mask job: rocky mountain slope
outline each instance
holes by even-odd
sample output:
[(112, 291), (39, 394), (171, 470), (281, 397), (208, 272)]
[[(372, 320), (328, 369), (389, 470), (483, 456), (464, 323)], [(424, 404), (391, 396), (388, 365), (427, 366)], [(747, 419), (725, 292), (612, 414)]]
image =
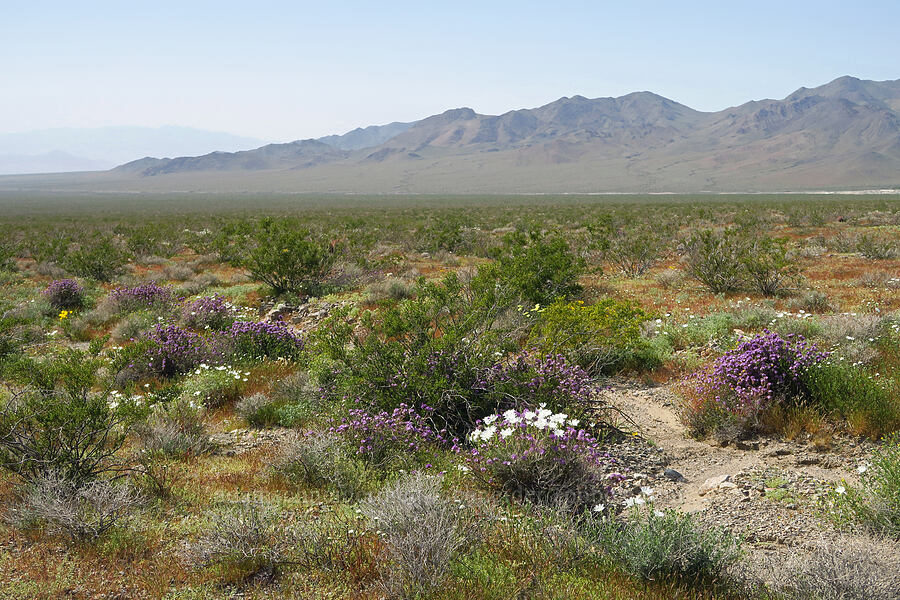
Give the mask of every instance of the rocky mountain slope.
[[(900, 80), (879, 82), (843, 77), (815, 89), (801, 88), (784, 99), (754, 101), (713, 113), (700, 112), (650, 92), (638, 92), (617, 98), (565, 97), (538, 108), (517, 110), (494, 116), (480, 114), (469, 108), (455, 109), (414, 122), (359, 129), (344, 135), (266, 146), (248, 151), (169, 159), (145, 159), (127, 164), (101, 176), (70, 182), (54, 180), (55, 187), (70, 185), (84, 189), (164, 191), (170, 189), (204, 191), (267, 191), (379, 193), (576, 193), (617, 192), (784, 191), (879, 188), (900, 188)], [(41, 187), (38, 179), (0, 180), (0, 186)]]

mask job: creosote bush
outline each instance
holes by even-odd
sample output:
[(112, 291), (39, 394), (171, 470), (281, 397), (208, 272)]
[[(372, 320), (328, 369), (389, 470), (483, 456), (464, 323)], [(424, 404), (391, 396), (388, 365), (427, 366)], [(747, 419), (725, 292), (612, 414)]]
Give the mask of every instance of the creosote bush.
[(81, 277), (91, 278), (101, 282), (110, 282), (123, 271), (129, 255), (110, 237), (98, 234), (91, 239), (86, 239), (75, 248), (50, 258), (60, 260), (63, 267), (74, 275)]
[(565, 239), (560, 236), (543, 234), (535, 229), (528, 233), (516, 232), (507, 235), (494, 264), (484, 268), (482, 276), (498, 280), (523, 300), (532, 304), (547, 305), (560, 298), (567, 299), (582, 291), (577, 279), (585, 267), (584, 260), (574, 254)]
[(254, 278), (271, 286), (276, 293), (291, 293), (307, 295), (317, 295), (336, 257), (336, 253), (330, 248), (311, 239), (310, 233), (306, 230), (291, 227), (290, 224), (270, 219), (263, 219), (254, 237), (256, 242), (247, 253), (237, 259), (238, 263), (248, 269)]
[(13, 367), (28, 384), (24, 390), (13, 394), (0, 404), (0, 465), (27, 482), (33, 482), (52, 471), (77, 486), (103, 474), (119, 472), (124, 466), (118, 456), (118, 450), (124, 445), (126, 426), (132, 417), (125, 407), (113, 402), (106, 394), (89, 391), (95, 383), (100, 361), (75, 351), (70, 351), (41, 361), (23, 360)]
[(556, 302), (540, 310), (539, 320), (532, 331), (529, 343), (543, 352), (550, 354), (562, 354), (571, 362), (578, 365), (591, 374), (610, 373), (629, 368), (652, 368), (659, 365), (659, 361), (641, 332), (641, 325), (651, 317), (634, 302), (605, 298), (591, 305), (586, 305), (580, 301), (566, 303)]

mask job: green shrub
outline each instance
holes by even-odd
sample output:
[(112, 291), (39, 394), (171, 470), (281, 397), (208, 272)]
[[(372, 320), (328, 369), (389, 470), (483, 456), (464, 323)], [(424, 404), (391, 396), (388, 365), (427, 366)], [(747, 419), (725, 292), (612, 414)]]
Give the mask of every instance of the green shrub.
[(567, 299), (582, 291), (577, 279), (585, 267), (585, 262), (571, 251), (566, 240), (557, 235), (545, 235), (535, 230), (527, 234), (518, 232), (507, 235), (494, 265), (487, 267), (481, 277), (495, 278), (524, 300), (534, 304), (547, 305), (560, 298)]
[(106, 394), (91, 393), (101, 361), (74, 351), (68, 351), (58, 357), (52, 357), (41, 362), (23, 359), (11, 368), (12, 377), (27, 383), (27, 387), (6, 400), (0, 410), (0, 465), (27, 481), (32, 481), (52, 471), (76, 485), (108, 472), (121, 470), (122, 465), (116, 454), (125, 442), (124, 426), (131, 420), (131, 414)]
[(700, 282), (712, 293), (732, 292), (741, 288), (746, 278), (742, 261), (747, 251), (747, 239), (734, 230), (715, 231), (711, 230), (704, 230), (692, 236), (686, 244), (686, 272)]
[(563, 354), (569, 360), (593, 374), (613, 372), (628, 368), (653, 368), (659, 365), (659, 360), (648, 343), (641, 335), (641, 325), (651, 317), (634, 302), (605, 298), (592, 305), (587, 305), (579, 301), (566, 303), (558, 301), (541, 310), (539, 321), (532, 331), (529, 343), (547, 354)]
[(741, 262), (746, 274), (748, 282), (753, 290), (767, 297), (782, 294), (792, 285), (796, 284), (799, 272), (793, 260), (789, 257), (787, 244), (786, 240), (769, 238), (764, 236), (755, 239), (751, 242), (741, 258)]
[(642, 275), (658, 262), (671, 237), (671, 229), (666, 227), (657, 227), (641, 224), (615, 228), (608, 219), (587, 226), (592, 238), (592, 245), (601, 251), (605, 259), (615, 264), (623, 274), (629, 277), (637, 277)]
[(856, 243), (856, 250), (866, 258), (877, 260), (884, 260), (896, 257), (898, 253), (897, 241), (897, 237), (883, 233), (877, 234), (866, 233), (858, 236)]
[(72, 273), (78, 276), (92, 278), (98, 281), (105, 282), (111, 281), (122, 272), (129, 256), (108, 236), (96, 235), (93, 239), (85, 240), (75, 249), (65, 254), (61, 261), (62, 266)]
[(725, 578), (729, 568), (736, 564), (741, 555), (740, 540), (724, 529), (705, 529), (690, 515), (670, 510), (662, 511), (652, 510), (643, 515), (636, 512), (624, 523), (619, 523), (611, 519), (602, 521), (598, 529), (598, 541), (602, 550), (632, 574), (646, 579), (677, 578), (695, 581), (720, 581)]
[(0, 271), (8, 270), (12, 270), (15, 264), (14, 260), (19, 250), (11, 243), (5, 240), (0, 242)]
[(876, 451), (870, 464), (861, 465), (861, 483), (859, 489), (842, 485), (829, 495), (832, 502), (832, 515), (842, 524), (858, 523), (875, 532), (900, 539), (900, 434), (884, 440), (884, 445)]
[(233, 368), (222, 365), (212, 366), (202, 362), (183, 382), (181, 397), (189, 401), (197, 402), (207, 407), (213, 408), (236, 401), (240, 397), (247, 375)]
[(264, 220), (255, 235), (256, 243), (244, 256), (238, 257), (237, 262), (248, 269), (254, 278), (271, 286), (276, 293), (290, 293), (310, 295), (318, 294), (324, 279), (337, 256), (327, 247), (311, 239), (308, 230), (296, 229), (284, 223), (272, 220)]
[(863, 368), (832, 359), (817, 365), (808, 370), (804, 377), (804, 384), (808, 390), (808, 403), (825, 413), (845, 419), (855, 433), (868, 435), (876, 439), (885, 434), (900, 430), (900, 403), (897, 399), (900, 391), (894, 381), (886, 378), (876, 379)]

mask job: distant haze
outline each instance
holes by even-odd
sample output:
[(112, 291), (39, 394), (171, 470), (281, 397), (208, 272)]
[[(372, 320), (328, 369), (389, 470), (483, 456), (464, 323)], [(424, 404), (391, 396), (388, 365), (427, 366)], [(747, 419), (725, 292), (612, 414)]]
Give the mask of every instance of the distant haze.
[(182, 125), (279, 142), (322, 137), (367, 125), (418, 120), (449, 107), (470, 106), (486, 115), (537, 105), (561, 96), (616, 97), (646, 89), (698, 110), (718, 111), (751, 99), (782, 98), (801, 85), (813, 86), (847, 73), (879, 81), (898, 77), (900, 5), (896, 0), (817, 0), (725, 2), (709, 0), (618, 2), (575, 0), (558, 6), (519, 0), (421, 2), (417, 0), (315, 2), (268, 0), (261, 2), (158, 0), (154, 2), (43, 0), (39, 2), (5, 2), (0, 23), (0, 133), (71, 127)]
[(231, 152), (254, 148), (263, 144), (264, 140), (233, 135), (229, 133), (206, 131), (184, 127), (167, 126), (158, 128), (138, 127), (63, 128), (26, 132), (0, 134), (0, 174), (63, 172), (107, 169), (119, 164), (148, 156), (169, 157), (203, 154), (215, 151)]

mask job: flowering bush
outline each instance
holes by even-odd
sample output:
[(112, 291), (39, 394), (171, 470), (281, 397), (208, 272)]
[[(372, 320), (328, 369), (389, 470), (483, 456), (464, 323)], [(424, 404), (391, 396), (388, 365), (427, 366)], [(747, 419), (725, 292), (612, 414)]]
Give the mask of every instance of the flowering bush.
[(362, 458), (371, 464), (383, 465), (394, 459), (417, 453), (428, 448), (447, 444), (445, 430), (435, 432), (428, 417), (433, 413), (433, 408), (423, 405), (419, 412), (402, 403), (399, 407), (390, 412), (384, 411), (372, 414), (360, 409), (351, 409), (348, 416), (336, 425), (330, 428), (330, 432), (340, 436)]
[(217, 330), (224, 329), (233, 322), (234, 316), (230, 306), (220, 294), (198, 298), (185, 305), (182, 312), (182, 322), (188, 327), (195, 329), (210, 329)]
[(170, 376), (187, 373), (211, 357), (212, 353), (205, 339), (193, 332), (175, 325), (159, 324), (146, 335), (146, 370), (157, 375)]
[(188, 400), (201, 403), (208, 407), (216, 407), (238, 399), (249, 374), (225, 365), (211, 366), (206, 363), (200, 363), (183, 383), (182, 397)]
[(809, 394), (803, 376), (814, 366), (824, 361), (827, 355), (799, 336), (788, 335), (783, 339), (779, 334), (766, 330), (716, 360), (712, 367), (697, 374), (682, 386), (685, 401), (683, 413), (689, 427), (698, 435), (705, 435), (723, 421), (732, 421), (745, 428), (752, 428), (763, 411), (786, 400), (804, 398)]
[(129, 288), (116, 288), (110, 294), (110, 298), (120, 310), (129, 311), (154, 307), (167, 304), (172, 301), (172, 293), (170, 289), (166, 287), (159, 286), (153, 283), (145, 283)]
[(61, 311), (82, 308), (85, 302), (84, 289), (75, 279), (63, 279), (52, 281), (44, 291), (43, 294), (53, 309)]
[(503, 413), (486, 417), (468, 438), (473, 447), (464, 451), (467, 466), (481, 484), (490, 489), (530, 502), (549, 505), (564, 504), (575, 511), (592, 510), (605, 504), (609, 490), (604, 479), (604, 468), (614, 461), (602, 449), (598, 440), (579, 427), (580, 422), (564, 413), (555, 413), (541, 405), (537, 410), (508, 410)]
[(233, 351), (236, 356), (247, 358), (296, 358), (304, 346), (302, 339), (283, 322), (266, 323), (262, 322), (240, 321), (235, 321), (224, 333), (233, 345)]

